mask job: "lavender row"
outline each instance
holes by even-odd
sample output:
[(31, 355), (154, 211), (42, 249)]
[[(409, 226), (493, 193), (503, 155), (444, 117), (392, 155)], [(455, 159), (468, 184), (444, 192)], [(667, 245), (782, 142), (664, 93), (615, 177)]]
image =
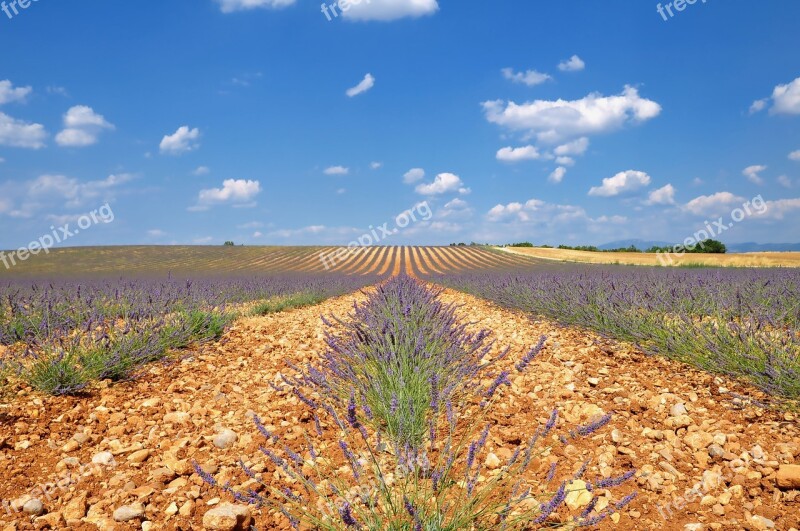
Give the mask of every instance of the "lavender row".
[[(547, 412), (541, 425), (519, 425), (520, 442), (502, 461), (492, 453), (493, 410), (515, 377), (528, 371), (546, 345), (546, 337), (539, 338), (513, 368), (502, 370), (497, 364), (508, 355), (508, 349), (491, 358), (492, 345), (487, 330), (468, 334), (466, 325), (458, 320), (455, 307), (442, 302), (438, 294), (416, 280), (401, 276), (388, 280), (346, 318), (328, 320), (327, 348), (319, 366), (298, 367), (290, 365), (281, 385), (271, 385), (283, 403), (295, 402), (306, 410), (297, 417), (306, 421), (305, 438), (297, 440), (295, 427), (275, 428), (255, 417), (255, 424), (263, 439), (261, 455), (241, 462), (242, 486), (222, 483), (197, 464), (196, 471), (208, 485), (227, 492), (237, 501), (263, 507), (268, 514), (282, 515), (295, 529), (530, 529), (542, 527), (591, 527), (631, 503), (635, 493), (614, 500), (610, 491), (629, 481), (636, 474), (632, 469), (611, 477), (591, 477), (591, 463), (552, 463), (545, 476), (534, 472), (554, 444), (573, 444), (574, 439), (590, 437), (611, 421), (610, 413), (558, 436), (558, 412)], [(569, 514), (564, 503), (572, 491), (585, 492), (586, 503), (577, 514)]]
[(435, 282), (486, 298), (507, 307), (554, 319), (566, 325), (585, 327), (614, 338), (632, 342), (647, 353), (662, 355), (692, 364), (706, 370), (742, 379), (775, 396), (791, 399), (800, 398), (800, 271), (793, 269), (673, 269), (587, 266), (565, 266), (538, 271), (510, 274), (475, 274), (434, 277)]
[(351, 277), (335, 275), (287, 275), (255, 278), (208, 278), (195, 280), (153, 279), (84, 282), (56, 281), (44, 284), (10, 283), (0, 286), (0, 344), (10, 347), (13, 355), (0, 360), (0, 373), (17, 375), (36, 388), (52, 394), (67, 394), (79, 392), (96, 379), (122, 380), (135, 377), (145, 364), (162, 359), (168, 351), (220, 337), (228, 323), (236, 316), (240, 305), (254, 301), (291, 299), (290, 303), (316, 301), (356, 290), (374, 281), (371, 277)]

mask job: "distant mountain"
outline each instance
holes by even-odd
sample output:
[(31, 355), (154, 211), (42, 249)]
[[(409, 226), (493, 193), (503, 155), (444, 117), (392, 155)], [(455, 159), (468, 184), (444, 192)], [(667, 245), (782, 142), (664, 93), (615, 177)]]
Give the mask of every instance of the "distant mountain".
[(792, 251), (796, 252), (800, 252), (800, 243), (783, 243), (761, 244), (750, 242), (745, 242), (747, 243), (726, 244), (729, 253), (760, 252), (788, 252)]
[(632, 245), (641, 250), (645, 250), (654, 246), (663, 247), (674, 245), (672, 243), (657, 241), (648, 241), (640, 239), (630, 239), (626, 240), (620, 240), (611, 242), (598, 246), (599, 249), (604, 250), (624, 248), (630, 247)]
[[(746, 242), (744, 243), (734, 243), (730, 244), (726, 243), (728, 253), (769, 252), (800, 252), (800, 243), (775, 243), (761, 244), (753, 242)], [(648, 241), (639, 239), (624, 240), (614, 241), (598, 246), (599, 249), (604, 250), (626, 248), (632, 245), (641, 250), (645, 250), (654, 246), (661, 247), (668, 247), (674, 245), (674, 243), (659, 241)]]

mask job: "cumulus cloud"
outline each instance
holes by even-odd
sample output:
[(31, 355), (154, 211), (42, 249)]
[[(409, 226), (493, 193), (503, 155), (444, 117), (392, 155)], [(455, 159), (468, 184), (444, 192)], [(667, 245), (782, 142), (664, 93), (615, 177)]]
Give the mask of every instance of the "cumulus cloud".
[(503, 68), (501, 71), (505, 78), (515, 83), (520, 83), (529, 86), (535, 86), (552, 79), (550, 75), (533, 70), (528, 70), (524, 72), (516, 72), (511, 68)]
[(249, 206), (257, 195), (261, 192), (260, 181), (239, 179), (228, 179), (223, 182), (222, 188), (214, 188), (201, 190), (198, 197), (197, 207), (192, 208), (196, 210), (203, 210), (213, 205), (227, 203), (236, 206)]
[(726, 191), (722, 191), (711, 195), (697, 197), (693, 199), (686, 204), (686, 210), (698, 216), (710, 216), (728, 211), (732, 208), (743, 203), (745, 199)]
[(742, 173), (747, 179), (753, 183), (761, 186), (764, 182), (760, 175), (760, 173), (766, 170), (768, 166), (760, 165), (753, 165), (744, 169)]
[(350, 170), (346, 167), (339, 165), (333, 166), (327, 168), (322, 172), (326, 175), (348, 175)]
[(573, 55), (570, 59), (560, 62), (557, 68), (561, 71), (566, 72), (580, 71), (585, 69), (585, 63), (578, 55)]
[(0, 81), (0, 105), (12, 102), (23, 102), (32, 91), (32, 87), (28, 86), (22, 87), (14, 87), (10, 80), (7, 79)]
[(753, 212), (752, 216), (756, 218), (782, 220), (788, 214), (800, 210), (800, 198), (786, 198), (788, 199), (772, 200), (765, 201), (765, 208), (759, 212)]
[(613, 197), (638, 190), (649, 185), (651, 181), (650, 177), (646, 172), (631, 170), (627, 170), (619, 173), (611, 177), (603, 179), (601, 186), (591, 188), (589, 192), (589, 196), (606, 197)]
[(768, 107), (771, 102), (770, 114), (786, 114), (793, 115), (800, 114), (800, 76), (792, 81), (786, 84), (777, 85), (773, 90), (771, 97), (757, 100), (750, 106), (750, 113), (753, 114), (761, 111)]
[(406, 184), (412, 184), (419, 181), (425, 177), (425, 171), (421, 168), (413, 168), (404, 174), (403, 181)]
[(761, 99), (754, 101), (751, 105), (749, 109), (749, 114), (755, 114), (765, 109), (769, 103), (769, 99)]
[(506, 147), (499, 149), (496, 155), (497, 160), (504, 162), (513, 163), (528, 160), (537, 160), (541, 156), (536, 147), (529, 145), (525, 146), (519, 147)]
[(192, 174), (196, 176), (200, 176), (207, 175), (210, 173), (210, 168), (209, 168), (205, 166), (198, 166), (194, 171), (193, 169)]
[(557, 142), (577, 137), (608, 132), (618, 129), (629, 123), (641, 123), (656, 117), (661, 113), (661, 106), (654, 101), (642, 98), (635, 87), (626, 86), (621, 94), (613, 96), (603, 96), (594, 92), (579, 100), (540, 100), (519, 104), (502, 100), (488, 101), (482, 104), (488, 121), (515, 131), (521, 131), (535, 136), (542, 142)]
[(162, 154), (179, 155), (197, 149), (199, 146), (200, 129), (196, 128), (191, 128), (188, 126), (180, 126), (174, 134), (164, 136), (160, 143), (160, 151)]
[(785, 188), (792, 188), (793, 184), (790, 178), (786, 175), (782, 175), (777, 178), (778, 183)]
[(104, 130), (113, 130), (114, 126), (110, 123), (101, 115), (95, 112), (91, 107), (83, 105), (71, 107), (64, 116), (63, 121), (64, 129), (57, 134), (55, 139), (57, 144), (63, 147), (85, 147), (97, 143), (100, 133)]
[(795, 161), (800, 161), (800, 150), (798, 150), (790, 153), (788, 156), (789, 159)]
[(83, 207), (91, 202), (109, 201), (113, 200), (119, 187), (134, 179), (132, 174), (113, 174), (103, 179), (83, 182), (78, 179), (58, 174), (45, 174), (23, 184), (20, 199), (19, 217), (28, 217), (41, 208), (55, 204), (63, 205), (69, 208)]
[(374, 161), (370, 163), (370, 169), (375, 170), (380, 169), (383, 165), (383, 163), (378, 161)]
[(548, 181), (555, 183), (560, 183), (563, 179), (567, 172), (567, 168), (560, 166), (555, 169), (548, 177)]
[(535, 223), (550, 225), (573, 222), (580, 219), (585, 220), (589, 219), (584, 209), (578, 206), (551, 204), (538, 199), (530, 199), (524, 203), (516, 202), (505, 204), (499, 204), (490, 209), (485, 217), (491, 223), (506, 222)]
[(652, 190), (644, 204), (651, 205), (671, 205), (675, 204), (675, 189), (672, 184), (668, 184), (663, 187), (653, 191)]
[(246, 11), (261, 8), (279, 8), (289, 6), (294, 4), (296, 0), (216, 0), (220, 7), (220, 10), (224, 13), (231, 13), (239, 11)]
[(355, 86), (351, 88), (346, 91), (346, 95), (351, 98), (366, 92), (372, 88), (375, 83), (375, 78), (369, 73), (367, 73), (361, 82)]
[(585, 153), (589, 146), (589, 139), (585, 137), (582, 137), (571, 142), (557, 146), (554, 151), (555, 154), (559, 156), (579, 156)]
[(351, 2), (346, 10), (341, 11), (344, 18), (355, 21), (390, 21), (408, 17), (418, 17), (435, 14), (439, 8), (437, 0), (370, 0), (357, 3)]
[(433, 182), (429, 183), (421, 183), (415, 188), (416, 192), (422, 195), (438, 195), (453, 192), (457, 192), (463, 194), (469, 193), (469, 189), (465, 188), (462, 181), (459, 176), (451, 173), (440, 173), (435, 177)]
[(773, 105), (771, 112), (775, 114), (800, 114), (800, 76), (793, 81), (784, 85), (779, 85), (775, 87), (772, 97), (773, 101)]
[(0, 145), (11, 147), (27, 148), (32, 149), (39, 149), (45, 146), (45, 140), (47, 137), (47, 132), (42, 124), (32, 123), (19, 120), (0, 112)]

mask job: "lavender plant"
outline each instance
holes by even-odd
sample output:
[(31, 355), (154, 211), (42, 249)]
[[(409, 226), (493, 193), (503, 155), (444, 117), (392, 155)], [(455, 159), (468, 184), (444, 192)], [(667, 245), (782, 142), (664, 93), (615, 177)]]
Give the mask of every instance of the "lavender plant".
[(795, 400), (800, 397), (800, 272), (796, 270), (716, 269), (672, 269), (591, 266), (561, 266), (533, 272), (506, 274), (455, 275), (435, 277), (436, 282), (492, 300), (504, 306), (552, 318), (566, 325), (586, 327), (610, 337), (632, 342), (647, 353), (662, 355), (695, 365), (705, 370), (744, 380), (775, 396)]
[[(357, 306), (351, 320), (337, 322), (344, 332), (328, 334), (329, 349), (322, 367), (284, 376), (285, 386), (275, 386), (276, 392), (293, 397), (309, 411), (301, 417), (313, 422), (300, 444), (295, 437), (283, 437), (256, 417), (254, 422), (263, 439), (261, 463), (240, 462), (247, 479), (243, 485), (222, 484), (196, 464), (196, 471), (207, 484), (225, 491), (240, 502), (257, 505), (288, 521), (294, 528), (402, 530), (520, 529), (560, 526), (592, 526), (631, 502), (632, 494), (615, 502), (610, 490), (630, 480), (633, 470), (616, 477), (583, 482), (589, 463), (556, 480), (556, 469), (551, 467), (545, 477), (536, 477), (552, 446), (592, 435), (611, 421), (609, 415), (555, 438), (558, 416), (555, 412), (517, 446), (504, 463), (489, 461), (488, 448), (492, 428), (491, 411), (510, 382), (510, 371), (500, 371), (484, 382), (479, 377), (487, 366), (481, 360), (489, 353), (485, 332), (471, 337), (455, 318), (454, 307), (441, 304), (434, 292), (414, 280), (402, 277), (388, 281), (363, 305)], [(395, 418), (404, 414), (394, 394), (404, 397), (420, 395), (426, 428), (417, 440), (407, 437), (416, 424)], [(518, 374), (528, 370), (546, 344), (543, 336), (514, 367)], [(579, 514), (565, 515), (565, 503), (573, 490), (589, 495)], [(430, 372), (416, 379), (406, 377), (415, 372)]]

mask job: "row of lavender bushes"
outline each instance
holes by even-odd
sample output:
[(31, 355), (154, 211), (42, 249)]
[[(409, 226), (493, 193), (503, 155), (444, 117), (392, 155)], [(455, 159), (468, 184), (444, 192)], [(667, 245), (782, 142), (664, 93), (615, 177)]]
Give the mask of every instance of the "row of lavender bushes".
[(494, 301), (506, 307), (554, 319), (566, 325), (575, 325), (591, 329), (613, 338), (632, 342), (647, 353), (662, 355), (688, 363), (708, 371), (747, 381), (774, 396), (795, 401), (800, 397), (800, 269), (677, 269), (586, 266), (561, 266), (560, 268), (515, 274), (470, 274), (435, 277), (435, 282)]
[(219, 338), (244, 305), (255, 303), (254, 313), (267, 313), (318, 302), (329, 297), (353, 291), (373, 282), (374, 278), (337, 275), (287, 275), (255, 278), (211, 278), (181, 281), (173, 279), (102, 280), (93, 282), (9, 283), (0, 287), (0, 344), (11, 348), (16, 356), (0, 359), (0, 384), (10, 376), (20, 377), (34, 388), (55, 395), (72, 394), (82, 391), (94, 380), (127, 380), (135, 377), (147, 363), (164, 359), (170, 351)]
[[(222, 484), (196, 464), (196, 471), (208, 484), (230, 493), (237, 501), (255, 505), (288, 520), (294, 528), (401, 530), (523, 529), (546, 527), (590, 527), (623, 508), (636, 496), (631, 494), (601, 505), (599, 500), (613, 498), (611, 490), (633, 478), (633, 469), (613, 477), (588, 479), (589, 463), (552, 465), (543, 477), (536, 477), (532, 464), (548, 453), (552, 444), (571, 444), (571, 439), (588, 437), (610, 422), (610, 414), (557, 437), (558, 414), (554, 410), (539, 427), (519, 426), (521, 442), (501, 467), (490, 472), (484, 468), (492, 426), (491, 413), (513, 374), (527, 371), (546, 343), (543, 336), (510, 372), (497, 366), (508, 350), (489, 360), (489, 332), (468, 333), (456, 316), (456, 307), (441, 302), (439, 293), (408, 277), (393, 277), (379, 288), (345, 320), (333, 319), (327, 338), (328, 347), (319, 366), (294, 367), (275, 390), (284, 396), (293, 395), (306, 410), (306, 437), (301, 441), (280, 435), (256, 416), (255, 423), (264, 440), (261, 457), (241, 463), (243, 485)], [(565, 514), (565, 501), (582, 477), (593, 499), (576, 514)]]

